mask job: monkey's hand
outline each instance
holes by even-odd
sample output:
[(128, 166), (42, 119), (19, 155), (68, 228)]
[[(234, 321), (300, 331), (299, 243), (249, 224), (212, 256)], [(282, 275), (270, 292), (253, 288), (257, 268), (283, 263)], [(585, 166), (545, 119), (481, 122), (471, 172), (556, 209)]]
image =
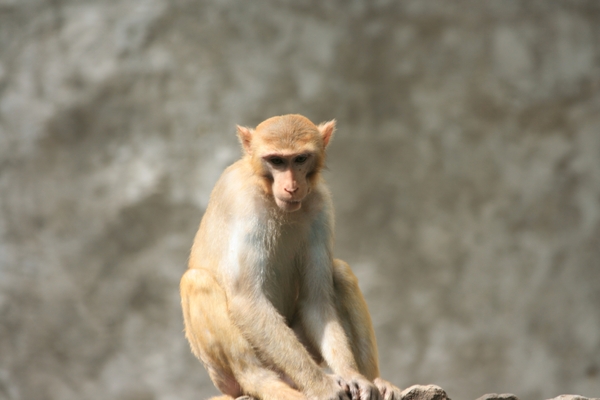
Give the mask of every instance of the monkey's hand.
[(349, 379), (345, 380), (346, 384), (349, 389), (349, 393), (352, 400), (382, 400), (382, 397), (378, 388), (375, 384), (371, 382), (364, 377), (360, 375), (356, 375)]
[(350, 387), (349, 383), (340, 376), (338, 375), (329, 375), (331, 378), (335, 380), (339, 387), (343, 389), (347, 394), (350, 398), (351, 396)]
[(379, 390), (383, 399), (384, 400), (399, 400), (401, 397), (401, 390), (389, 382), (380, 378), (375, 378), (374, 383)]
[(323, 384), (319, 385), (315, 385), (308, 390), (307, 397), (311, 400), (351, 400), (350, 389), (349, 385), (340, 377), (336, 375), (326, 375)]

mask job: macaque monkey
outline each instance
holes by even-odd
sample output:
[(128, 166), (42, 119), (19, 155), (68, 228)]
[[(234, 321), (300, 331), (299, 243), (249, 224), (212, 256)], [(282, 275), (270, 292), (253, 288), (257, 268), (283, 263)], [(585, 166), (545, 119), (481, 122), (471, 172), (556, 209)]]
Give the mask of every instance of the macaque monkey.
[[(335, 130), (335, 119), (317, 126), (301, 115), (285, 115), (268, 119), (253, 129), (237, 126), (237, 133), (245, 154), (241, 159), (226, 169), (216, 184), (192, 247), (188, 269), (181, 279), (181, 294), (186, 336), (193, 352), (204, 364), (215, 386), (223, 393), (222, 400), (245, 396), (265, 400), (360, 400), (399, 399), (400, 390), (379, 377), (377, 348), (370, 315), (354, 274), (346, 263), (332, 258), (334, 220), (331, 197), (320, 175), (325, 159), (325, 150)], [(328, 374), (321, 367), (325, 363), (334, 374)]]

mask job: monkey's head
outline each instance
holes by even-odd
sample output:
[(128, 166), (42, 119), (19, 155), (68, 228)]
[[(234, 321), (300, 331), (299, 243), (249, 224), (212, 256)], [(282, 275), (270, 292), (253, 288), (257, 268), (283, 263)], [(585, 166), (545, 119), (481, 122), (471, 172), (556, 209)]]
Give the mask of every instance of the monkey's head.
[(238, 126), (237, 132), (246, 156), (250, 161), (254, 173), (260, 177), (263, 188), (268, 195), (272, 196), (277, 206), (283, 211), (292, 212), (300, 209), (303, 201), (310, 192), (317, 179), (324, 164), (325, 156), (325, 150), (335, 130), (335, 119), (317, 126), (301, 115), (285, 115), (270, 118), (258, 125), (255, 130)]

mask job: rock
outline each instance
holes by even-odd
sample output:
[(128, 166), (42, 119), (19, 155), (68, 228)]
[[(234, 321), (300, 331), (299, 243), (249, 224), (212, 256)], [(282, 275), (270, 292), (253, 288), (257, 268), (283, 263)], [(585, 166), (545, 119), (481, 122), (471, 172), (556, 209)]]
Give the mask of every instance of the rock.
[(402, 391), (400, 400), (452, 400), (447, 397), (446, 392), (440, 387), (435, 385), (414, 385)]
[(564, 394), (547, 400), (600, 400), (599, 398), (589, 398), (578, 395), (566, 394)]
[(519, 400), (514, 394), (510, 394), (508, 393), (502, 394), (492, 393), (490, 394), (486, 394), (478, 398), (477, 400)]

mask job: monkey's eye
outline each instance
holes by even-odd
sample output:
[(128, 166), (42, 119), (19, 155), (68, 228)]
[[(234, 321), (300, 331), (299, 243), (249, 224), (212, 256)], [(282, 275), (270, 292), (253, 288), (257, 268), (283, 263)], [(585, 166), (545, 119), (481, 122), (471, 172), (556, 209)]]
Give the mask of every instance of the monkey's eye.
[(271, 164), (276, 165), (281, 165), (285, 162), (284, 161), (282, 158), (278, 157), (272, 157), (268, 160)]
[(296, 157), (294, 161), (296, 162), (294, 163), (300, 164), (304, 163), (308, 158), (308, 156), (307, 155), (303, 155)]

